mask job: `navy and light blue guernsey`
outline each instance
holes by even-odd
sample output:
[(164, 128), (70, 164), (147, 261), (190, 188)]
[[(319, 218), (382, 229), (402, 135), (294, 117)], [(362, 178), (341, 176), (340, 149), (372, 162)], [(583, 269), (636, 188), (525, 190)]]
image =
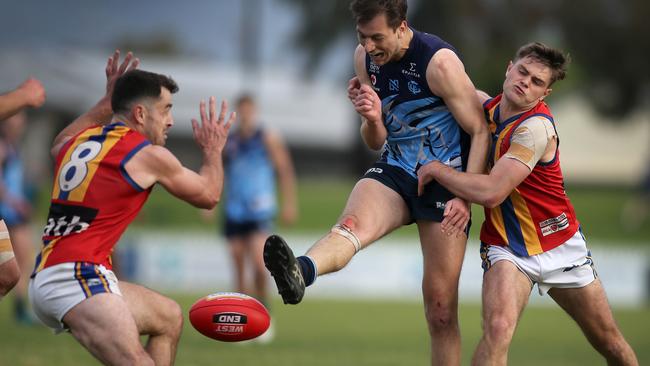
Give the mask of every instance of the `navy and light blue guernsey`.
[(226, 183), (226, 190), (225, 215), (227, 221), (236, 222), (267, 221), (274, 218), (276, 211), (276, 199), (275, 172), (264, 141), (264, 133), (263, 129), (257, 129), (252, 136), (244, 138), (238, 133), (234, 133), (228, 139), (224, 151), (224, 163)]
[(414, 36), (401, 60), (389, 62), (380, 66), (373, 63), (368, 55), (366, 55), (366, 68), (373, 87), (382, 101), (382, 116), (388, 135), (380, 160), (390, 165), (400, 167), (413, 177), (417, 177), (417, 169), (430, 161), (437, 160), (460, 171), (465, 169), (469, 148), (469, 136), (462, 130), (441, 98), (430, 91), (426, 78), (426, 69), (433, 55), (439, 50), (445, 48), (456, 52), (452, 46), (436, 36), (411, 29)]

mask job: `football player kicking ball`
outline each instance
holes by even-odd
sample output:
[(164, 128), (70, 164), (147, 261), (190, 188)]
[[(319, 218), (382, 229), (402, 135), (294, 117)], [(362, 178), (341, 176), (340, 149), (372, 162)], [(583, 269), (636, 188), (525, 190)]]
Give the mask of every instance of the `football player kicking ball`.
[[(55, 174), (50, 210), (43, 236), (43, 248), (37, 258), (29, 289), (30, 297), (35, 313), (48, 326), (58, 331), (67, 330), (102, 363), (113, 365), (168, 365), (173, 363), (183, 323), (182, 311), (176, 302), (142, 286), (118, 281), (112, 271), (110, 255), (120, 236), (140, 210), (155, 183), (159, 183), (173, 195), (197, 207), (212, 208), (219, 202), (223, 184), (223, 172), (221, 155), (234, 114), (224, 121), (227, 107), (224, 101), (217, 116), (214, 96), (210, 98), (208, 114), (204, 101), (200, 103), (201, 124), (192, 120), (194, 137), (203, 154), (203, 162), (198, 174), (182, 166), (178, 159), (164, 147), (167, 130), (172, 127), (172, 96), (179, 88), (170, 77), (135, 69), (139, 62), (130, 52), (118, 67), (119, 51), (107, 60), (107, 92), (97, 105), (66, 127), (54, 140), (52, 154), (55, 158)], [(145, 348), (140, 342), (140, 335), (149, 335)]]
[(610, 365), (638, 365), (636, 356), (616, 325), (600, 281), (597, 277), (593, 264), (573, 208), (565, 192), (559, 158), (559, 142), (552, 114), (543, 100), (550, 93), (553, 82), (564, 79), (568, 60), (562, 52), (539, 43), (531, 43), (519, 49), (513, 61), (508, 65), (502, 94), (492, 98), (479, 91), (493, 139), (493, 146), (489, 161), (489, 174), (469, 174), (456, 171), (436, 161), (423, 166), (418, 172), (420, 191), (429, 182), (435, 180), (458, 196), (485, 206), (485, 217), (480, 236), (484, 272), (482, 301), (483, 305), (483, 336), (473, 356), (473, 365), (506, 365), (508, 349), (521, 314), (526, 305), (533, 285), (537, 284), (540, 296), (547, 292), (578, 324), (594, 348), (604, 356)]
[[(437, 158), (455, 169), (482, 173), (490, 139), (475, 89), (453, 47), (438, 37), (418, 31), (408, 26), (406, 19), (407, 0), (355, 0), (351, 5), (359, 41), (354, 57), (356, 76), (348, 84), (348, 96), (361, 119), (361, 134), (367, 146), (375, 150), (384, 149), (381, 157), (355, 185), (339, 220), (329, 233), (312, 246), (306, 254), (297, 258), (280, 237), (272, 235), (265, 244), (264, 258), (285, 303), (299, 303), (304, 295), (305, 287), (311, 285), (317, 276), (341, 270), (357, 252), (402, 226), (415, 223), (418, 229), (423, 257), (422, 289), (425, 313), (430, 336), (431, 365), (460, 365), (460, 331), (458, 323), (458, 283), (467, 240), (466, 233), (469, 216), (469, 205), (435, 182), (427, 186), (424, 196), (417, 196), (417, 170), (423, 165)], [(444, 230), (448, 227), (455, 227), (460, 230)]]

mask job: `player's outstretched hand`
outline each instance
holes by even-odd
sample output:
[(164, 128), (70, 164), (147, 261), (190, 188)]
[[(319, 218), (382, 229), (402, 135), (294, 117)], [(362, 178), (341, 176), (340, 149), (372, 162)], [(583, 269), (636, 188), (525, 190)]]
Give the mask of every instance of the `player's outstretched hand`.
[(454, 198), (446, 203), (443, 215), (444, 219), (441, 223), (442, 232), (447, 234), (449, 237), (453, 235), (457, 237), (464, 233), (470, 218), (470, 208), (468, 203), (459, 198)]
[(139, 66), (140, 62), (139, 58), (134, 58), (132, 52), (128, 52), (121, 64), (119, 63), (120, 55), (120, 50), (115, 50), (114, 54), (110, 57), (108, 59), (105, 71), (107, 80), (106, 89), (106, 95), (111, 97), (113, 91), (116, 80), (126, 72), (135, 69)]
[(34, 78), (29, 78), (23, 82), (17, 89), (23, 93), (25, 97), (25, 103), (29, 106), (35, 108), (42, 106), (45, 101), (46, 97), (45, 89), (40, 81)]
[(381, 101), (378, 95), (369, 85), (361, 84), (357, 94), (353, 101), (352, 101), (356, 111), (370, 123), (382, 124), (382, 116)]
[(206, 103), (202, 100), (200, 103), (200, 110), (201, 124), (196, 119), (192, 119), (192, 123), (194, 139), (206, 155), (210, 155), (215, 152), (221, 153), (225, 145), (228, 135), (229, 130), (236, 117), (236, 112), (231, 112), (227, 122), (225, 118), (228, 108), (226, 100), (222, 101), (219, 115), (216, 114), (216, 98), (212, 95), (209, 99), (209, 113), (206, 113)]

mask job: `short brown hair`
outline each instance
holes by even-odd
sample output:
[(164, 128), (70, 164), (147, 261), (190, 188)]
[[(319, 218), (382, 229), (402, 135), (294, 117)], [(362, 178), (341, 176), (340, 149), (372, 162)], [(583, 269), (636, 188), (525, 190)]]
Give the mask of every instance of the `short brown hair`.
[(179, 88), (175, 81), (171, 77), (138, 69), (134, 69), (125, 73), (116, 80), (111, 102), (113, 112), (117, 114), (126, 112), (131, 107), (132, 103), (142, 98), (158, 98), (161, 94), (161, 88), (166, 88), (172, 94), (177, 92)]
[(407, 7), (407, 0), (353, 0), (350, 5), (350, 9), (357, 24), (363, 24), (369, 22), (378, 15), (383, 13), (386, 17), (387, 23), (392, 29), (396, 29), (406, 19)]
[(539, 42), (534, 42), (522, 46), (517, 52), (512, 63), (529, 56), (552, 69), (552, 75), (550, 85), (559, 80), (563, 80), (566, 76), (568, 65), (570, 62), (570, 56), (562, 51), (548, 46)]

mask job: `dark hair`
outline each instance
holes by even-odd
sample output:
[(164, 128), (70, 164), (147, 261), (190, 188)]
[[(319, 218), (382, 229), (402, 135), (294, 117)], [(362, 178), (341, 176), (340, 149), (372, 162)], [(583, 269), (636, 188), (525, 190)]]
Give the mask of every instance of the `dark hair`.
[(357, 24), (364, 24), (370, 21), (378, 15), (385, 14), (388, 26), (395, 30), (406, 19), (407, 7), (407, 0), (353, 0), (350, 5), (350, 9)]
[(175, 81), (167, 76), (137, 69), (126, 72), (115, 83), (113, 94), (111, 100), (111, 105), (114, 113), (124, 113), (129, 110), (133, 102), (143, 98), (156, 98), (160, 97), (162, 87), (167, 88), (171, 94), (176, 93), (179, 89)]
[(240, 94), (236, 100), (236, 107), (241, 107), (242, 104), (248, 103), (253, 104), (255, 103), (255, 99), (252, 94), (248, 92), (243, 92), (245, 93)]
[(513, 61), (513, 63), (521, 59), (529, 56), (534, 59), (551, 68), (552, 72), (550, 87), (555, 81), (562, 80), (566, 77), (567, 70), (570, 59), (569, 55), (562, 52), (561, 50), (553, 48), (539, 42), (534, 42), (522, 46), (517, 52)]

